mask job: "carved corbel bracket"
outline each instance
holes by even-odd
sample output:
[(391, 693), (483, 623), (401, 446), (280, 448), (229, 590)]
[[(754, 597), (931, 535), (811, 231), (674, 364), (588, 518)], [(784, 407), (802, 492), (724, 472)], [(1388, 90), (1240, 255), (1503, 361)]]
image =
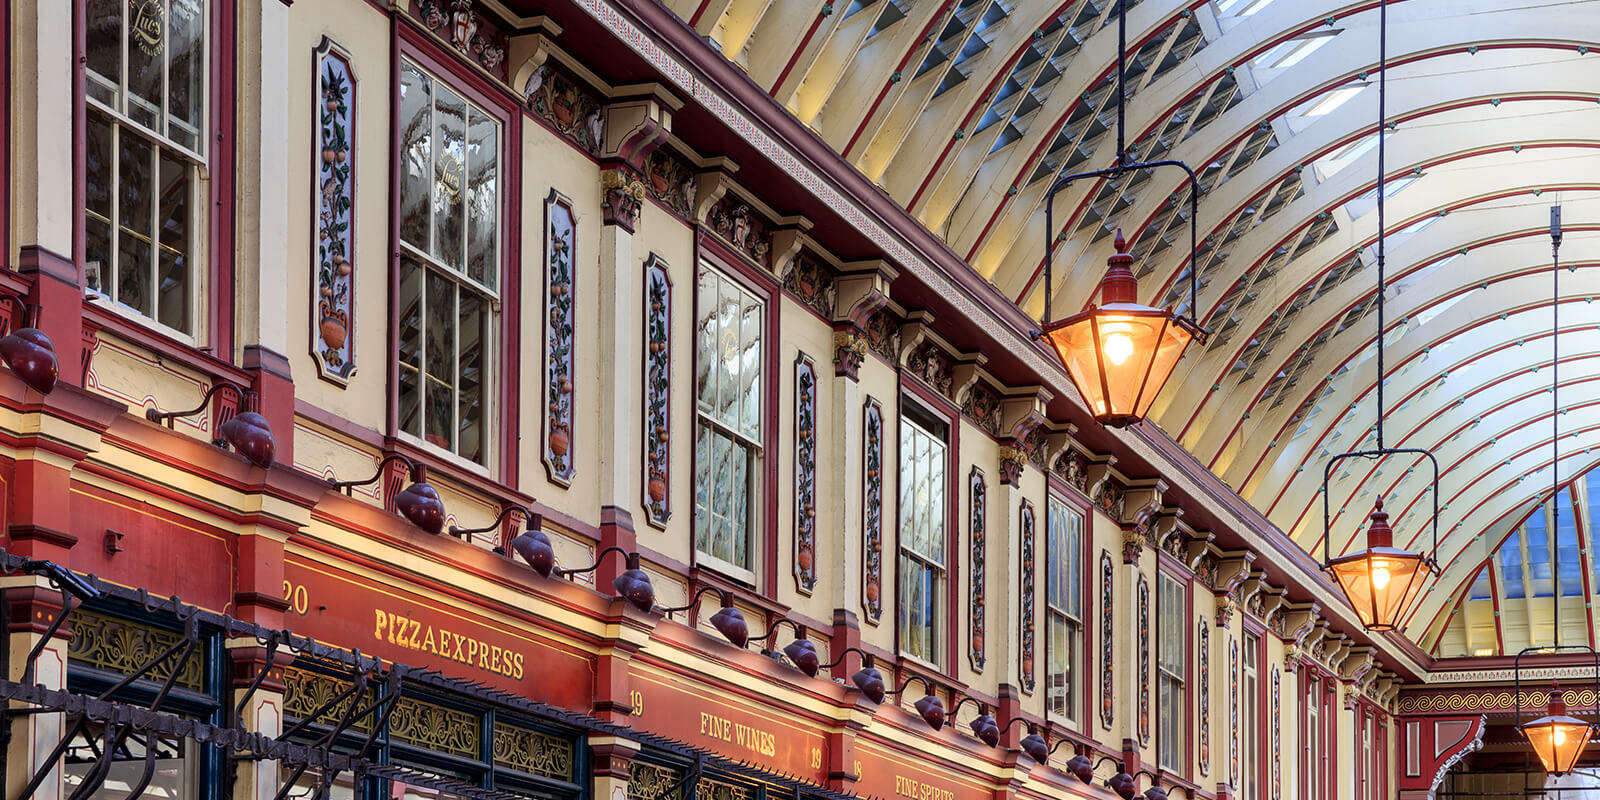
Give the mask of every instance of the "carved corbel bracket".
[[(1153, 515), (1154, 521), (1153, 529), (1155, 541), (1164, 548), (1169, 537), (1177, 537), (1181, 540), (1187, 538), (1187, 533), (1180, 526), (1180, 519), (1183, 513), (1183, 508), (1176, 506), (1163, 506)], [(1175, 542), (1174, 550), (1178, 549)]]
[(1086, 456), (1085, 479), (1085, 494), (1090, 498), (1096, 498), (1104, 485), (1113, 475), (1114, 466), (1117, 462), (1116, 456), (1109, 454), (1103, 455), (1091, 454)]
[(987, 362), (987, 356), (980, 353), (966, 353), (955, 363), (952, 369), (952, 400), (959, 408), (965, 408), (968, 394), (972, 388), (980, 379), (983, 373), (983, 367)]
[(900, 339), (897, 361), (902, 367), (906, 366), (912, 355), (932, 333), (933, 314), (925, 310), (907, 311), (899, 331)]
[(1207, 554), (1211, 552), (1215, 538), (1215, 533), (1208, 531), (1197, 531), (1186, 543), (1186, 563), (1191, 571), (1198, 571), (1201, 563)]
[(1338, 670), (1342, 678), (1353, 683), (1360, 683), (1362, 678), (1366, 676), (1375, 665), (1375, 654), (1370, 646), (1347, 647), (1340, 662), (1338, 662)]
[(605, 106), (603, 134), (600, 145), (600, 156), (603, 161), (619, 162), (635, 172), (642, 173), (649, 158), (670, 136), (672, 112), (668, 105), (652, 95), (615, 101)]
[(1026, 387), (1026, 391), (1004, 397), (1000, 402), (999, 419), (999, 434), (1001, 439), (1022, 442), (1038, 428), (1049, 423), (1046, 409), (1050, 394), (1041, 387)]
[(526, 98), (528, 83), (537, 69), (543, 66), (554, 48), (553, 41), (561, 35), (563, 28), (548, 17), (540, 15), (529, 20), (514, 34), (508, 38), (508, 50), (517, 66), (509, 70), (511, 85)]
[(1059, 425), (1052, 426), (1045, 438), (1045, 463), (1051, 465), (1056, 464), (1060, 458), (1069, 448), (1078, 429), (1072, 422)]
[(1258, 594), (1270, 588), (1265, 580), (1266, 575), (1265, 571), (1253, 571), (1239, 584), (1238, 598), (1241, 603), (1253, 613), (1257, 613), (1254, 604)]
[(1235, 551), (1227, 554), (1219, 561), (1217, 576), (1214, 586), (1217, 605), (1216, 626), (1226, 628), (1233, 612), (1238, 604), (1235, 592), (1250, 575), (1255, 553)]
[(774, 273), (780, 281), (785, 280), (803, 246), (809, 239), (807, 233), (813, 226), (813, 222), (802, 214), (780, 218), (771, 232), (772, 240), (771, 265)]
[(695, 187), (694, 205), (691, 210), (696, 221), (703, 224), (707, 222), (709, 212), (719, 202), (729, 189), (732, 174), (737, 171), (738, 165), (730, 159), (720, 157), (712, 160), (707, 169), (694, 175)]
[(1313, 658), (1326, 647), (1326, 642), (1331, 629), (1330, 625), (1326, 620), (1316, 617), (1310, 626), (1300, 643), (1301, 648), (1308, 656)]
[(1281, 623), (1276, 619), (1286, 603), (1287, 588), (1268, 586), (1263, 589), (1261, 596), (1261, 617), (1264, 624), (1275, 633), (1281, 630)]
[[(879, 261), (872, 268), (852, 269), (855, 265), (847, 265), (835, 280), (835, 293), (833, 322), (837, 325), (849, 325), (859, 329), (864, 327), (871, 316), (889, 304), (889, 287), (896, 273), (886, 263)], [(880, 264), (884, 269), (877, 268)]]
[(1322, 645), (1324, 654), (1323, 661), (1333, 670), (1343, 675), (1342, 665), (1353, 645), (1350, 639), (1342, 634), (1333, 633), (1330, 629), (1329, 635), (1325, 636)]
[(1123, 525), (1141, 528), (1162, 506), (1162, 496), (1168, 486), (1164, 480), (1157, 478), (1128, 481), (1124, 496), (1123, 516), (1120, 521)]
[(1320, 603), (1313, 601), (1305, 603), (1285, 603), (1282, 607), (1284, 637), (1300, 648), (1307, 647), (1306, 639), (1320, 618)]

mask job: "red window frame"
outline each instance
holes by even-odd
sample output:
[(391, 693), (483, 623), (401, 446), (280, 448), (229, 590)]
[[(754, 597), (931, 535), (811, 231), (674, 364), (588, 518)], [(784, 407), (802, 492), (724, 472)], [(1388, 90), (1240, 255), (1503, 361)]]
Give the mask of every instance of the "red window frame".
[[(778, 583), (778, 438), (779, 390), (781, 383), (779, 360), (780, 314), (782, 303), (776, 301), (782, 288), (771, 274), (753, 265), (743, 256), (701, 228), (695, 238), (693, 270), (696, 277), (691, 293), (691, 320), (699, 320), (698, 272), (703, 261), (762, 301), (764, 318), (762, 366), (763, 370), (761, 488), (759, 518), (751, 528), (753, 535), (758, 535), (760, 551), (753, 563), (758, 585), (747, 587), (744, 581), (701, 562), (693, 539), (697, 525), (693, 503), (689, 504), (690, 527), (690, 567), (696, 573), (710, 573), (723, 585), (748, 588), (757, 597), (776, 600)], [(690, 376), (698, 374), (699, 348), (691, 342)], [(691, 463), (691, 482), (697, 479)], [(697, 412), (693, 418), (698, 427)]]
[[(949, 400), (901, 373), (900, 388), (894, 422), (895, 426), (894, 495), (896, 499), (893, 554), (894, 574), (894, 651), (898, 657), (903, 656), (900, 623), (899, 566), (903, 512), (899, 505), (902, 455), (899, 450), (899, 434), (905, 403), (909, 400), (947, 425), (946, 444), (946, 465), (945, 620), (945, 642), (943, 663), (935, 665), (939, 674), (953, 680), (959, 674), (961, 606), (961, 551), (959, 513), (961, 492), (958, 478), (960, 465), (959, 438), (961, 421), (960, 412)], [(1035, 508), (1035, 545), (1037, 550), (1041, 509)]]
[[(1080, 551), (1080, 610), (1082, 626), (1077, 664), (1079, 668), (1076, 675), (1068, 678), (1077, 684), (1077, 707), (1074, 711), (1075, 725), (1067, 728), (1087, 736), (1092, 733), (1093, 704), (1089, 701), (1093, 686), (1094, 641), (1096, 613), (1094, 583), (1099, 561), (1091, 555), (1096, 551), (1094, 546), (1092, 506), (1086, 497), (1071, 489), (1065, 481), (1052, 472), (1047, 474), (1047, 504), (1045, 508), (1045, 558), (1049, 559), (1048, 542), (1048, 499), (1055, 499), (1064, 503), (1081, 520)], [(1048, 582), (1045, 586), (1046, 602), (1042, 605), (1046, 627), (1040, 631), (1048, 649)], [(1048, 652), (1044, 659), (1044, 678), (1046, 683), (1050, 680)], [(1049, 717), (1048, 694), (1045, 696), (1045, 716)]]
[[(485, 426), (493, 425), (500, 433), (492, 443), (491, 467), (485, 467), (491, 479), (512, 489), (518, 486), (520, 382), (521, 230), (521, 145), (522, 103), (503, 88), (491, 82), (421, 28), (408, 14), (396, 13), (402, 23), (395, 26), (390, 68), (389, 241), (390, 246), (388, 294), (391, 301), (399, 296), (399, 239), (400, 189), (399, 170), (395, 169), (400, 149), (399, 90), (402, 58), (412, 60), (501, 122), (501, 246), (499, 257), (501, 305), (497, 313), (496, 361), (500, 377), (494, 389), (496, 406), (486, 411)], [(453, 478), (479, 484), (483, 478), (437, 450), (400, 437), (398, 416), (400, 308), (389, 302), (386, 408), (386, 437), (390, 446)]]
[[(1193, 573), (1183, 564), (1159, 548), (1156, 548), (1157, 576), (1155, 583), (1157, 610), (1159, 616), (1160, 598), (1160, 576), (1164, 575), (1177, 581), (1183, 590), (1183, 623), (1180, 629), (1183, 634), (1182, 648), (1184, 652), (1184, 709), (1181, 715), (1184, 738), (1181, 758), (1176, 774), (1160, 764), (1160, 755), (1157, 749), (1155, 760), (1158, 772), (1187, 780), (1196, 757), (1195, 724), (1197, 696), (1195, 690), (1197, 656), (1194, 651), (1194, 622)], [(1158, 624), (1155, 634), (1155, 669), (1160, 673), (1160, 633)], [(1264, 649), (1257, 663), (1264, 665)], [(1258, 665), (1258, 682), (1261, 678), (1262, 668)]]

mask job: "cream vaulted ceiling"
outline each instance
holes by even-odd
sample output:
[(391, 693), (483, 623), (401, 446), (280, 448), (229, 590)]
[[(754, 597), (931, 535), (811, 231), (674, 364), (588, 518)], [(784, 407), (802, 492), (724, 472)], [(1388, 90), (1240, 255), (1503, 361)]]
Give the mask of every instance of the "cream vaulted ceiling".
[[(1044, 232), (1043, 192), (1056, 176), (1113, 163), (1116, 41), (1115, 0), (667, 0), (669, 7), (1026, 311), (1038, 315), (1048, 290), (1058, 311), (1088, 303), (1119, 226), (1133, 243), (1142, 302), (1188, 309), (1187, 270), (1199, 269), (1198, 316), (1212, 336), (1185, 356), (1152, 413), (1152, 419), (1301, 545), (1320, 556), (1322, 471), (1329, 455), (1373, 446), (1375, 358), (1376, 3), (1315, 0), (1129, 0), (1127, 138), (1136, 159), (1183, 159), (1201, 175), (1200, 254), (1189, 264), (1186, 191), (1176, 170), (1073, 185), (1056, 199), (1058, 230)], [(1388, 146), (1387, 445), (1432, 449), (1441, 461), (1440, 579), (1428, 589), (1406, 632), (1428, 648), (1444, 637), (1464, 648), (1462, 601), (1509, 536), (1550, 493), (1550, 248), (1547, 206), (1560, 201), (1566, 225), (1562, 353), (1561, 477), (1577, 478), (1600, 460), (1600, 261), (1600, 0), (1390, 0)], [(1343, 462), (1331, 485), (1334, 554), (1350, 545), (1379, 495), (1398, 516), (1397, 544), (1427, 548), (1428, 471), (1418, 465), (1396, 460)], [(1041, 285), (1046, 238), (1055, 246), (1056, 285)], [(1548, 614), (1529, 602), (1525, 627), (1548, 626)]]

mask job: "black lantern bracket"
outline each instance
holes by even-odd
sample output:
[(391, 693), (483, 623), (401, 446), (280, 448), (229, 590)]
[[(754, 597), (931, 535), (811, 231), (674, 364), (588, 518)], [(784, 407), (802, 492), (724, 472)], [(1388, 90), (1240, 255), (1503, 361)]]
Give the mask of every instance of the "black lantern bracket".
[(1432, 470), (1431, 492), (1432, 502), (1431, 528), (1433, 548), (1423, 560), (1436, 572), (1439, 568), (1437, 557), (1439, 546), (1438, 529), (1439, 507), (1439, 486), (1440, 470), (1436, 456), (1429, 450), (1417, 448), (1393, 448), (1382, 447), (1374, 449), (1341, 453), (1331, 457), (1325, 465), (1322, 486), (1322, 494), (1324, 517), (1323, 550), (1323, 566), (1331, 561), (1331, 504), (1330, 497), (1331, 479), (1337, 465), (1344, 460), (1358, 458), (1380, 460), (1392, 455), (1416, 455), (1425, 457)]

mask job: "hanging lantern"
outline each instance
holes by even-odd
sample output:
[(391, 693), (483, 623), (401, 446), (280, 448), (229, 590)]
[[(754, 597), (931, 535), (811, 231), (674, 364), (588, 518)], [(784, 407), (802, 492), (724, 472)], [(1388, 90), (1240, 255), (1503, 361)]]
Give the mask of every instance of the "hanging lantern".
[(1554, 687), (1551, 692), (1545, 716), (1518, 726), (1519, 731), (1528, 739), (1546, 772), (1553, 776), (1561, 776), (1572, 772), (1591, 738), (1594, 727), (1589, 723), (1568, 715), (1560, 687)]
[(1413, 601), (1437, 568), (1423, 555), (1395, 548), (1387, 514), (1380, 499), (1370, 517), (1366, 548), (1328, 561), (1323, 568), (1340, 586), (1367, 630), (1385, 631), (1398, 629)]
[(1099, 287), (1101, 305), (1045, 325), (1042, 334), (1056, 351), (1096, 420), (1108, 426), (1121, 427), (1143, 420), (1155, 398), (1165, 384), (1190, 341), (1200, 330), (1191, 322), (1167, 310), (1137, 303), (1137, 281), (1130, 268), (1134, 260), (1119, 229), (1115, 239), (1116, 253), (1108, 259), (1108, 269)]

